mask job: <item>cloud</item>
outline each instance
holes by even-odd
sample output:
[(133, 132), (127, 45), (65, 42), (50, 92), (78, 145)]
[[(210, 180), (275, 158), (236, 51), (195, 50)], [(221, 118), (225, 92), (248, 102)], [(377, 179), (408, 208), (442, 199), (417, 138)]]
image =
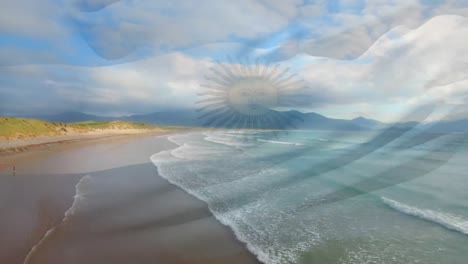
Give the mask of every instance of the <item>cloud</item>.
[(63, 12), (60, 5), (57, 5), (55, 1), (49, 0), (38, 1), (30, 0), (17, 0), (13, 1), (3, 1), (0, 6), (0, 32), (12, 34), (20, 34), (28, 36), (41, 37), (49, 37), (63, 34), (65, 32), (63, 27), (57, 20)]
[(200, 83), (212, 62), (201, 60), (196, 60), (180, 53), (172, 53), (164, 56), (131, 63), (104, 67), (97, 67), (93, 68), (70, 66), (17, 66), (0, 68), (0, 76), (5, 82), (5, 86), (0, 87), (0, 98), (5, 99), (1, 101), (2, 111), (21, 113), (44, 112), (56, 112), (72, 110), (104, 114), (122, 114), (145, 113), (174, 108), (193, 108), (193, 100)]
[[(4, 84), (0, 89), (0, 112), (24, 112), (76, 110), (100, 114), (144, 113), (171, 108), (191, 108), (196, 98), (196, 92), (213, 62), (233, 54), (256, 56), (292, 67), (307, 84), (300, 102), (296, 107), (302, 110), (313, 110), (338, 117), (353, 118), (356, 114), (387, 120), (404, 109), (423, 101), (434, 100), (451, 104), (459, 95), (460, 85), (452, 85), (468, 79), (468, 59), (467, 55), (468, 31), (467, 17), (453, 15), (433, 16), (439, 14), (454, 12), (465, 15), (466, 8), (461, 2), (449, 0), (440, 5), (424, 5), (417, 1), (313, 1), (276, 1), (253, 0), (229, 1), (168, 2), (144, 0), (136, 1), (79, 1), (61, 2), (63, 9), (47, 0), (36, 10), (44, 10), (45, 17), (33, 13), (37, 5), (28, 0), (19, 0), (18, 3), (7, 3), (0, 13), (21, 13), (29, 16), (22, 22), (10, 15), (0, 18), (2, 32), (28, 36), (21, 41), (13, 38), (4, 38), (9, 45), (0, 46), (0, 59), (4, 65), (46, 62), (51, 65), (25, 65), (0, 67), (0, 77)], [(91, 50), (103, 57), (101, 61), (89, 59)], [(41, 46), (30, 39), (46, 39), (50, 45)], [(66, 66), (80, 64), (87, 65), (106, 65), (102, 67)], [(22, 10), (21, 5), (29, 6)]]
[[(208, 44), (223, 43), (227, 45), (240, 44), (245, 47), (238, 56), (249, 54), (254, 50), (265, 49), (264, 45), (271, 43), (279, 48), (268, 58), (278, 60), (290, 58), (302, 52), (314, 56), (342, 59), (354, 59), (362, 55), (376, 40), (397, 26), (416, 28), (433, 16), (440, 14), (451, 14), (468, 15), (462, 1), (448, 0), (440, 4), (426, 4), (418, 0), (351, 0), (329, 1), (278, 0), (268, 1), (263, 0), (217, 1), (203, 0), (195, 2), (181, 1), (141, 0), (137, 1), (95, 0), (41, 1), (19, 0), (3, 4), (0, 14), (0, 32), (7, 32), (14, 35), (21, 34), (28, 37), (30, 43), (46, 39), (49, 45), (48, 49), (41, 51), (44, 55), (38, 56), (32, 55), (37, 51), (28, 46), (9, 45), (0, 48), (0, 58), (4, 65), (35, 63), (61, 63), (79, 65), (105, 65), (123, 63), (178, 51), (181, 52)], [(28, 54), (28, 56), (13, 56), (8, 54)], [(211, 56), (208, 50), (204, 56)]]
[(286, 27), (293, 18), (297, 15), (300, 2), (296, 0), (276, 1), (245, 0), (235, 1), (220, 0), (215, 2), (208, 0), (203, 0), (195, 2), (185, 1), (155, 1), (145, 0), (132, 4), (122, 1), (116, 3), (97, 13), (74, 13), (77, 23), (85, 25), (80, 30), (92, 49), (105, 58), (113, 59), (122, 57), (132, 52), (138, 47), (145, 47), (155, 53), (161, 53), (167, 49), (172, 50), (217, 42), (229, 41), (233, 37), (246, 38), (251, 39), (261, 37)]
[(467, 70), (468, 62), (468, 19), (460, 16), (448, 15), (434, 18), (415, 30), (397, 28), (382, 37), (362, 56), (354, 60), (344, 61), (324, 58), (320, 59), (308, 56), (298, 56), (293, 59), (304, 66), (300, 73), (309, 83), (311, 89), (326, 89), (329, 96), (324, 97), (332, 100), (322, 102), (328, 106), (339, 108), (345, 105), (355, 105), (359, 108), (366, 105), (374, 106), (376, 110), (382, 106), (393, 106), (385, 111), (373, 110), (366, 110), (368, 116), (381, 119), (388, 119), (393, 110), (403, 108), (425, 101), (436, 101), (440, 103), (453, 103), (454, 99), (466, 93), (466, 89), (460, 90), (460, 85), (453, 85), (468, 78)]
[[(103, 0), (79, 0), (57, 1), (47, 0), (39, 2), (32, 0), (19, 0), (3, 3), (0, 12), (0, 32), (10, 34), (11, 40), (0, 46), (0, 59), (3, 65), (18, 65), (32, 63), (56, 63), (80, 65), (97, 65), (121, 63), (193, 48), (197, 46), (224, 42), (239, 43), (264, 37), (287, 26), (298, 15), (302, 0), (282, 0), (266, 1), (262, 0), (216, 1), (203, 0), (195, 2), (185, 1), (155, 1), (151, 0), (129, 1)], [(11, 56), (7, 49), (12, 50), (16, 54), (26, 53), (31, 54), (37, 51), (33, 47), (36, 42), (48, 42), (48, 48), (42, 51), (46, 55), (21, 57)], [(26, 45), (15, 45), (22, 37)], [(86, 60), (76, 58), (86, 56)]]
[[(304, 16), (301, 21), (306, 25), (305, 30), (317, 33), (313, 37), (306, 39), (299, 40), (296, 50), (290, 50), (289, 54), (293, 56), (298, 53), (306, 53), (313, 56), (328, 57), (338, 59), (354, 59), (360, 56), (367, 51), (367, 49), (373, 45), (375, 41), (395, 27), (403, 25), (410, 28), (418, 26), (424, 22), (422, 14), (426, 8), (417, 1), (367, 1), (363, 2), (359, 12), (346, 12), (346, 8), (341, 12), (330, 14), (325, 14), (326, 18), (316, 17), (309, 18)], [(325, 18), (325, 22), (321, 21)]]
[[(460, 95), (460, 85), (450, 85), (468, 78), (466, 67), (468, 60), (468, 52), (466, 44), (468, 40), (468, 19), (460, 16), (440, 16), (432, 19), (420, 27), (413, 30), (401, 27), (396, 28), (379, 39), (367, 52), (357, 59), (347, 61), (309, 56), (304, 54), (281, 62), (282, 67), (289, 67), (305, 81), (306, 89), (301, 90), (301, 99), (293, 108), (304, 110), (313, 110), (341, 117), (352, 118), (358, 114), (389, 121), (402, 111), (416, 104), (432, 100), (450, 104)], [(68, 66), (29, 66), (5, 67), (0, 73), (7, 85), (0, 89), (0, 96), (11, 100), (2, 102), (2, 107), (19, 111), (76, 110), (103, 114), (116, 113), (143, 113), (172, 108), (194, 108), (194, 103), (197, 99), (196, 93), (213, 63), (212, 58), (192, 56), (179, 52), (174, 52), (169, 54), (123, 64), (92, 68)], [(217, 46), (207, 45), (204, 49), (219, 50)], [(53, 102), (52, 105), (44, 105), (45, 102)]]
[(106, 7), (115, 3), (119, 2), (121, 0), (76, 0), (72, 3), (81, 11), (86, 12), (93, 12), (98, 11)]

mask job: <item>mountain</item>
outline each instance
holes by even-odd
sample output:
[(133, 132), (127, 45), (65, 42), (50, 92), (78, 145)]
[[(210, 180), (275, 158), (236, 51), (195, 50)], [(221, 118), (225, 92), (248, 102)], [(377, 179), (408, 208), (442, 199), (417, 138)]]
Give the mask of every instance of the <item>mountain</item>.
[(440, 133), (461, 132), (468, 132), (468, 119), (459, 119), (461, 120), (456, 120), (442, 121), (430, 123), (425, 125), (425, 127), (428, 131)]
[[(201, 118), (201, 114), (192, 110), (175, 110), (139, 115), (134, 115), (115, 117), (110, 117), (93, 115), (80, 112), (66, 112), (54, 115), (49, 115), (23, 116), (23, 117), (39, 119), (51, 122), (67, 123), (71, 123), (87, 121), (114, 121), (118, 120), (168, 126), (181, 126), (200, 127), (207, 126), (207, 118)], [(274, 127), (264, 127), (267, 128), (290, 128), (303, 129), (326, 130), (368, 130), (383, 129), (389, 125), (376, 120), (363, 117), (358, 117), (351, 120), (329, 118), (314, 112), (304, 113), (297, 111), (275, 111), (275, 115), (282, 117), (284, 124)], [(422, 124), (418, 127), (428, 132), (440, 133), (455, 132), (468, 132), (468, 119), (459, 119), (461, 120), (442, 121), (425, 124)], [(416, 122), (397, 123), (393, 126), (399, 127), (416, 126)]]
[(198, 126), (202, 125), (201, 120), (197, 118), (200, 116), (195, 111), (187, 110), (189, 111), (180, 110), (178, 111), (171, 111), (159, 112), (141, 115), (119, 116), (118, 117), (102, 116), (93, 115), (80, 112), (66, 112), (54, 115), (33, 115), (23, 116), (23, 117), (43, 120), (51, 122), (68, 123), (72, 123), (88, 121), (115, 121), (117, 120), (135, 122), (141, 122), (149, 124), (180, 126)]
[(371, 129), (382, 128), (386, 125), (385, 124), (379, 121), (373, 119), (369, 119), (362, 117), (358, 117), (351, 120), (352, 123), (361, 127)]
[[(115, 117), (111, 117), (92, 115), (80, 112), (66, 112), (55, 115), (27, 116), (25, 117), (39, 119), (51, 122), (70, 123), (88, 121), (92, 120), (97, 121), (113, 121), (118, 120), (168, 126), (195, 126), (199, 127), (206, 126), (208, 122), (207, 118), (202, 118), (200, 113), (192, 110), (175, 110), (139, 115), (134, 115)], [(267, 128), (287, 128), (308, 129), (331, 130), (365, 130), (381, 128), (384, 124), (378, 121), (361, 117), (351, 120), (337, 119), (329, 118), (314, 112), (304, 113), (297, 111), (275, 111), (274, 114), (281, 118), (275, 123), (276, 127), (264, 127)], [(284, 122), (284, 124), (277, 125), (278, 122)]]
[(149, 124), (153, 124), (169, 126), (202, 126), (204, 121), (199, 118), (200, 114), (192, 110), (175, 110), (173, 111), (169, 111), (152, 113), (143, 115), (135, 115), (120, 117), (118, 119), (127, 121), (148, 123)]
[(64, 112), (59, 114), (53, 115), (33, 115), (23, 116), (23, 117), (43, 120), (51, 122), (68, 123), (73, 123), (87, 121), (111, 121), (118, 120), (118, 118), (110, 117), (99, 116), (87, 114), (80, 112), (75, 112), (69, 111), (71, 112)]
[(365, 130), (371, 128), (361, 126), (357, 124), (351, 120), (337, 119), (329, 118), (319, 114), (311, 112), (312, 113), (304, 113), (298, 112), (300, 117), (301, 117), (302, 121), (298, 121), (295, 125), (296, 125), (298, 129), (305, 129), (328, 130)]

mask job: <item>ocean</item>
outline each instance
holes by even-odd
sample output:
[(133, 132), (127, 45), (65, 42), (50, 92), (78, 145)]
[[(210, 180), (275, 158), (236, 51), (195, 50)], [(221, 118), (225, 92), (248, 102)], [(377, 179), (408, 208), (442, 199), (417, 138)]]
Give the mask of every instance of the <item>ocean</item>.
[(334, 263), (351, 264), (374, 263), (468, 263), (468, 202), (467, 179), (468, 141), (464, 134), (433, 134), (416, 130), (397, 129), (393, 131), (351, 132), (316, 131), (209, 131), (167, 136), (178, 147), (154, 154), (151, 159), (158, 169), (160, 175), (189, 193), (206, 202), (214, 216), (221, 222), (232, 229), (236, 235), (260, 261), (269, 264), (304, 263)]

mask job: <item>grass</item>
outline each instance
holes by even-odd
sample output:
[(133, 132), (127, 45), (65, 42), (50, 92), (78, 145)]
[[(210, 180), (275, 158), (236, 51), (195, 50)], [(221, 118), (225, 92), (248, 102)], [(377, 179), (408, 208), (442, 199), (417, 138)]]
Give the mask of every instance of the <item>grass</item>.
[(74, 126), (82, 128), (99, 129), (152, 129), (157, 128), (156, 126), (143, 123), (135, 123), (123, 121), (113, 121), (109, 122), (97, 121), (87, 121), (83, 122), (73, 123)]
[(124, 130), (127, 129), (161, 129), (162, 127), (155, 126), (142, 123), (135, 123), (123, 121), (113, 121), (109, 122), (99, 121), (90, 121), (75, 123), (54, 123), (33, 119), (5, 117), (0, 117), (0, 138), (30, 138), (42, 136), (48, 136), (63, 135), (71, 132), (84, 133), (97, 130), (116, 129)]

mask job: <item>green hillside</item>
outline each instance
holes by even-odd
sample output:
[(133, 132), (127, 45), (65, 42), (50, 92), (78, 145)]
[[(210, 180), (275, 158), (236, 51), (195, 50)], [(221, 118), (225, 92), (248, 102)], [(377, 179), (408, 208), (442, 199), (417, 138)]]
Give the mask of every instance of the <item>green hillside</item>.
[(145, 124), (146, 123), (137, 123), (122, 121), (113, 121), (109, 122), (97, 121), (86, 121), (84, 122), (72, 123), (72, 126), (80, 128), (97, 129), (151, 129), (158, 128), (157, 126)]
[(54, 123), (33, 119), (22, 118), (0, 117), (0, 138), (14, 139), (15, 138), (32, 138), (42, 136), (46, 136), (65, 135), (71, 133), (84, 133), (99, 130), (120, 129), (118, 130), (135, 129), (161, 129), (161, 127), (139, 123), (134, 123), (122, 121), (113, 121), (109, 122), (91, 121), (76, 123)]

